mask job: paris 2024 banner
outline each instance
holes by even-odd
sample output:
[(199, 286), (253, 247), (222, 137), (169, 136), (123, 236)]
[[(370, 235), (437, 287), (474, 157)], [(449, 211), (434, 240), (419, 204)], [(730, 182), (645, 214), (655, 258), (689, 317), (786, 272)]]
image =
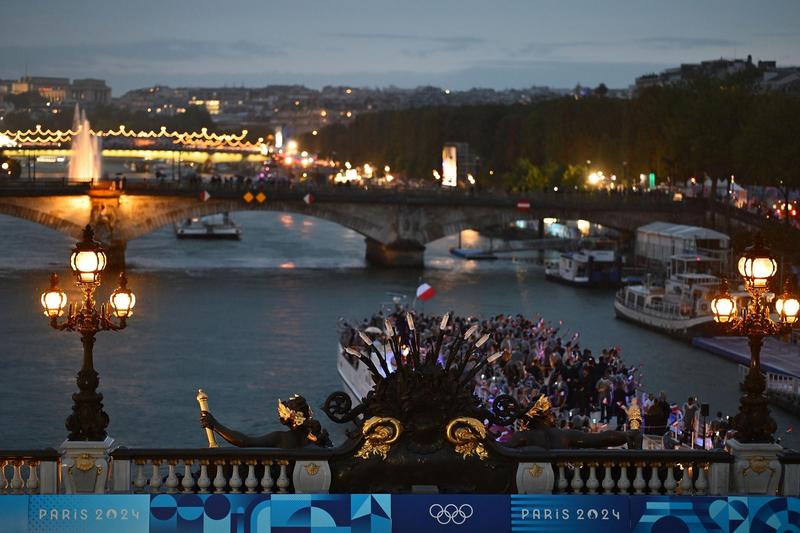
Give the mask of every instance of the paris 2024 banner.
[(7, 533), (356, 533), (426, 532), (493, 533), (517, 532), (566, 533), (590, 531), (594, 533), (679, 533), (684, 532), (757, 533), (800, 532), (800, 499), (776, 497), (700, 497), (496, 495), (450, 494), (403, 495), (365, 494), (176, 494), (150, 495), (20, 495), (0, 496), (0, 531)]

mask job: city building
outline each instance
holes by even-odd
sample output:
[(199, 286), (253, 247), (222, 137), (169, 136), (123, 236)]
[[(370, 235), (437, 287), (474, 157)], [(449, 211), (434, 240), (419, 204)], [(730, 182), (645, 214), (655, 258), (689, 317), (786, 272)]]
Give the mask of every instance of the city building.
[(105, 105), (111, 103), (111, 89), (104, 80), (96, 79), (77, 79), (72, 82), (68, 78), (35, 76), (23, 76), (18, 80), (0, 81), (0, 96), (7, 94), (20, 94), (32, 92), (36, 92), (51, 104), (63, 104), (80, 103), (87, 106), (98, 105)]
[(111, 88), (106, 84), (105, 80), (95, 79), (75, 79), (69, 87), (70, 93), (70, 101), (87, 105), (108, 105), (111, 101)]
[(709, 78), (724, 79), (735, 75), (750, 72), (760, 88), (765, 91), (776, 91), (796, 94), (800, 94), (800, 67), (778, 67), (776, 61), (770, 60), (761, 60), (754, 63), (751, 55), (745, 59), (727, 59), (723, 58), (695, 63), (688, 63), (656, 73), (650, 73), (636, 78), (634, 86), (635, 91), (658, 86), (672, 86), (684, 84), (696, 79)]

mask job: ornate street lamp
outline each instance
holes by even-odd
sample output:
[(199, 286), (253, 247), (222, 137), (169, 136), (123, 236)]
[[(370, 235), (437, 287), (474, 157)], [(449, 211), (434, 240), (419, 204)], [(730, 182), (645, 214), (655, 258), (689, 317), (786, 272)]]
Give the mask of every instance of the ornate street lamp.
[(760, 353), (765, 337), (787, 332), (797, 320), (800, 303), (795, 296), (790, 294), (788, 284), (784, 293), (774, 302), (779, 321), (774, 321), (770, 316), (770, 307), (767, 295), (769, 281), (777, 271), (776, 262), (758, 234), (752, 247), (748, 247), (738, 263), (738, 269), (744, 281), (745, 287), (751, 298), (741, 318), (736, 315), (736, 303), (728, 291), (727, 283), (723, 279), (719, 294), (712, 300), (711, 305), (715, 321), (725, 325), (729, 334), (747, 336), (751, 353), (750, 368), (744, 380), (745, 395), (740, 399), (740, 409), (733, 424), (737, 432), (736, 440), (745, 443), (771, 443), (777, 427), (769, 412), (767, 401), (764, 395), (766, 384), (760, 365)]
[[(79, 306), (70, 304), (65, 322), (59, 323), (58, 318), (63, 316), (67, 301), (66, 295), (58, 286), (59, 278), (54, 272), (50, 277), (50, 288), (41, 295), (41, 303), (52, 327), (58, 330), (76, 331), (80, 333), (84, 352), (82, 367), (77, 375), (78, 393), (73, 394), (73, 412), (66, 421), (70, 441), (103, 441), (107, 436), (106, 431), (109, 421), (108, 415), (103, 411), (102, 394), (97, 392), (99, 377), (93, 366), (93, 348), (96, 332), (103, 330), (120, 330), (126, 327), (127, 318), (131, 316), (136, 299), (134, 294), (127, 286), (127, 279), (123, 271), (120, 275), (119, 287), (109, 296), (110, 308), (104, 303), (97, 307), (94, 298), (95, 291), (100, 285), (102, 273), (106, 266), (106, 256), (100, 244), (95, 241), (92, 229), (88, 224), (83, 231), (82, 239), (73, 249), (70, 262), (76, 281), (83, 294), (83, 300)], [(117, 324), (112, 319), (112, 313), (118, 320)]]

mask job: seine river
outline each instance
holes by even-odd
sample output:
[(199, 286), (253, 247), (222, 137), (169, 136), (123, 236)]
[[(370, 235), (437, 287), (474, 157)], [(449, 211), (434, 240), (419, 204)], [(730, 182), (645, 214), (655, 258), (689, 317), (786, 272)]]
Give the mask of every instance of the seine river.
[[(212, 411), (222, 422), (251, 434), (277, 429), (276, 400), (299, 392), (315, 406), (321, 405), (328, 393), (340, 388), (335, 359), (337, 317), (364, 318), (389, 299), (389, 292), (412, 294), (422, 276), (439, 294), (425, 305), (425, 311), (487, 316), (502, 313), (542, 314), (549, 321), (563, 320), (565, 330), (580, 331), (582, 344), (597, 353), (604, 347), (619, 345), (628, 364), (641, 366), (647, 391), (666, 391), (670, 401), (683, 403), (688, 395), (697, 395), (712, 408), (733, 415), (739, 403), (737, 366), (686, 344), (614, 319), (613, 292), (583, 290), (546, 282), (541, 269), (528, 258), (517, 256), (490, 262), (467, 262), (448, 255), (457, 238), (443, 239), (427, 247), (425, 272), (369, 268), (364, 265), (364, 240), (359, 234), (323, 221), (290, 214), (241, 212), (233, 215), (244, 231), (241, 242), (178, 242), (168, 227), (128, 244), (129, 283), (137, 294), (137, 307), (126, 331), (100, 333), (95, 347), (95, 365), (100, 374), (106, 412), (111, 416), (110, 435), (131, 447), (205, 447), (205, 435), (198, 422), (197, 388), (206, 389)], [(66, 264), (73, 241), (42, 226), (0, 215), (0, 422), (3, 428), (0, 449), (58, 446), (67, 435), (63, 423), (71, 408), (76, 373), (82, 361), (78, 334), (51, 330), (41, 312), (38, 295), (47, 285), (47, 272), (61, 272), (65, 291), (71, 285)], [(776, 409), (774, 413), (784, 444), (796, 445), (799, 439), (785, 430), (799, 422)], [(109, 279), (100, 290), (103, 300), (116, 285)], [(70, 289), (70, 301), (76, 300), (76, 290)]]

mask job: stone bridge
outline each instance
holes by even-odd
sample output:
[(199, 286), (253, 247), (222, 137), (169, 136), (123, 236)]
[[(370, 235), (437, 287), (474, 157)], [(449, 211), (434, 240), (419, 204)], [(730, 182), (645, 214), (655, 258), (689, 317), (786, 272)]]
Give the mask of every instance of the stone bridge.
[[(676, 202), (664, 194), (537, 193), (522, 197), (491, 193), (472, 194), (458, 191), (428, 190), (401, 191), (339, 187), (313, 190), (310, 204), (303, 199), (307, 191), (281, 187), (249, 190), (241, 188), (207, 188), (180, 186), (169, 183), (132, 185), (123, 192), (104, 188), (91, 188), (87, 185), (36, 184), (0, 187), (0, 213), (29, 220), (78, 238), (82, 227), (91, 223), (108, 251), (110, 264), (124, 265), (125, 243), (162, 227), (197, 216), (246, 210), (281, 211), (315, 217), (333, 222), (358, 232), (366, 237), (366, 258), (370, 263), (391, 266), (422, 266), (426, 244), (464, 229), (482, 229), (518, 220), (548, 217), (571, 220), (582, 219), (627, 232), (656, 220), (698, 225), (713, 225), (706, 200), (692, 199)], [(761, 219), (735, 209), (735, 221), (749, 227), (757, 227)], [(204, 201), (200, 195), (206, 189), (211, 197)], [(529, 207), (521, 207), (520, 201), (528, 201)]]

